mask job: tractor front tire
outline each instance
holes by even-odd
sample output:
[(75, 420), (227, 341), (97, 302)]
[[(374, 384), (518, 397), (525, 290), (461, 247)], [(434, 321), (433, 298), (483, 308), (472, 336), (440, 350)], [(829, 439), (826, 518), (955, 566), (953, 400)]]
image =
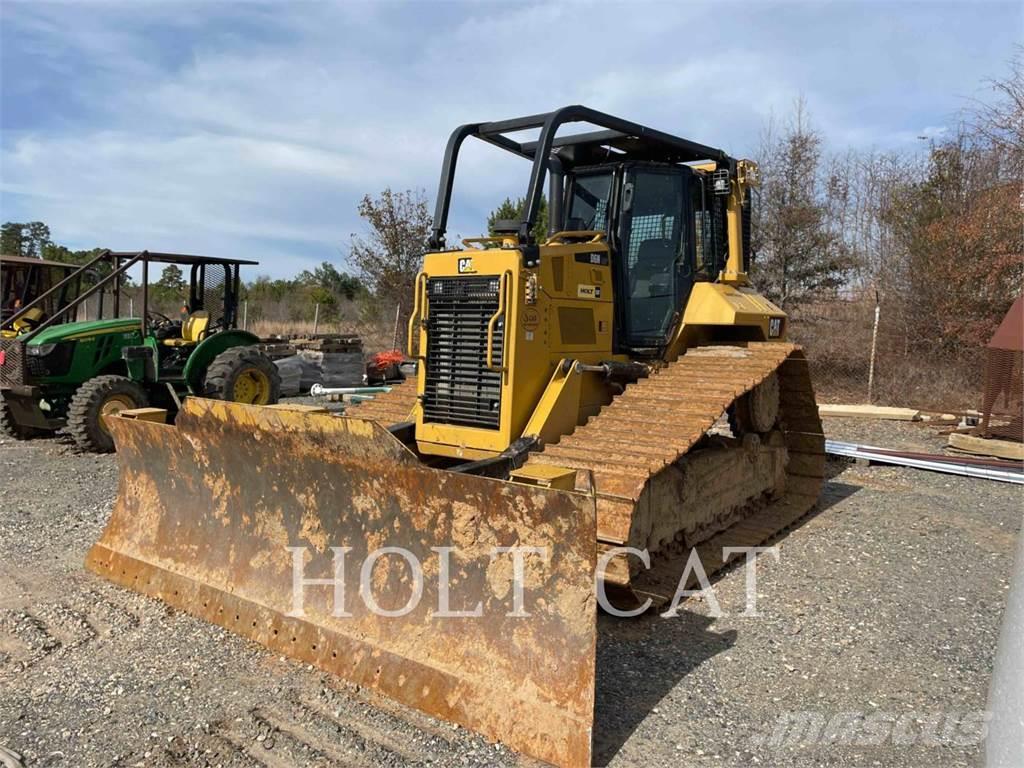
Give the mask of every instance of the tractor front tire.
[(219, 354), (208, 367), (205, 377), (204, 396), (227, 401), (259, 405), (276, 404), (280, 398), (281, 380), (277, 366), (264, 354), (253, 346), (242, 346), (229, 349)]
[(45, 435), (44, 431), (35, 427), (27, 426), (18, 423), (8, 405), (0, 395), (0, 435), (9, 437), (16, 440), (28, 440)]
[(72, 398), (68, 413), (68, 429), (78, 447), (85, 452), (108, 453), (115, 449), (113, 439), (104, 422), (104, 418), (123, 410), (146, 407), (149, 399), (142, 387), (126, 377), (115, 375), (102, 375), (89, 380), (81, 385)]

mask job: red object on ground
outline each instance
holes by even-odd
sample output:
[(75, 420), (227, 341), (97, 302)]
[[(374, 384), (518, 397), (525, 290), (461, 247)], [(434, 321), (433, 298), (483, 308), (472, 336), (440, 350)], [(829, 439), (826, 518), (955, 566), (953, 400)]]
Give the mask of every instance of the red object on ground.
[(393, 351), (382, 352), (375, 355), (372, 359), (371, 366), (377, 370), (384, 370), (390, 366), (402, 364), (406, 356), (399, 350), (391, 350)]

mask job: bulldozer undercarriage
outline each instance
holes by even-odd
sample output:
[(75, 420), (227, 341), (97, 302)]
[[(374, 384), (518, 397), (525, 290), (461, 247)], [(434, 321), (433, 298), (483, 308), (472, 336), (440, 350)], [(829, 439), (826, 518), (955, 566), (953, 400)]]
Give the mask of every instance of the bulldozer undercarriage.
[[(673, 598), (690, 553), (696, 547), (704, 573), (711, 575), (729, 562), (723, 548), (757, 546), (804, 515), (818, 499), (824, 476), (824, 437), (803, 352), (794, 344), (753, 342), (744, 346), (700, 346), (631, 386), (572, 434), (530, 456), (527, 463), (578, 469), (577, 489), (597, 495), (597, 539), (599, 555), (621, 546), (649, 552), (652, 564), (646, 569), (637, 557), (611, 559), (603, 576), (606, 592), (614, 605), (628, 610), (648, 599), (657, 607)], [(353, 410), (354, 415), (390, 425), (407, 421), (416, 399), (414, 382), (407, 382)], [(727, 438), (709, 432), (726, 412), (735, 435)], [(687, 586), (693, 587), (696, 576), (691, 573)]]
[[(722, 547), (757, 546), (804, 515), (816, 502), (823, 480), (824, 440), (803, 352), (790, 343), (695, 348), (627, 389), (570, 435), (528, 456), (527, 462), (577, 469), (577, 491), (560, 491), (427, 467), (386, 428), (407, 421), (416, 401), (415, 384), (406, 382), (340, 418), (324, 413), (189, 398), (174, 427), (124, 418), (110, 419), (121, 469), (118, 497), (110, 522), (88, 557), (87, 568), (112, 580), (433, 715), (454, 721), (533, 756), (560, 765), (589, 766), (593, 718), (597, 603), (594, 580), (599, 556), (618, 546), (649, 551), (649, 569), (636, 558), (614, 557), (601, 577), (612, 604), (623, 609), (672, 599), (691, 551), (696, 550), (708, 575), (724, 565)], [(778, 411), (769, 430), (732, 436), (710, 432), (726, 413), (747, 424)], [(517, 597), (510, 547), (528, 552), (520, 564), (525, 586)], [(482, 617), (445, 618), (438, 609), (450, 605), (452, 611), (482, 610)], [(410, 551), (422, 572), (393, 552), (389, 547)]]

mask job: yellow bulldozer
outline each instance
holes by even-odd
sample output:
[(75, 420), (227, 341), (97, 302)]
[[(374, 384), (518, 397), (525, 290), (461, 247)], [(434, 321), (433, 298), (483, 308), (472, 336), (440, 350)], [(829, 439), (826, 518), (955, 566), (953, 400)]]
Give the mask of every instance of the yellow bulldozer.
[[(415, 284), (408, 334), (409, 354), (418, 361), (417, 376), (340, 416), (308, 407), (252, 406), (189, 397), (172, 427), (126, 413), (109, 419), (121, 468), (115, 512), (86, 565), (99, 574), (433, 715), (454, 721), (537, 758), (560, 765), (590, 765), (598, 604), (624, 614), (649, 609), (674, 599), (695, 551), (706, 573), (723, 566), (723, 548), (758, 545), (805, 514), (817, 500), (823, 480), (824, 442), (805, 357), (786, 337), (787, 316), (749, 286), (750, 191), (757, 183), (757, 166), (712, 148), (578, 105), (542, 115), (461, 126), (451, 135), (444, 158), (430, 246)], [(532, 164), (521, 219), (495, 222), (492, 235), (449, 247), (445, 235), (459, 152), (466, 138), (480, 139)], [(546, 183), (550, 228), (545, 238), (534, 235)]]

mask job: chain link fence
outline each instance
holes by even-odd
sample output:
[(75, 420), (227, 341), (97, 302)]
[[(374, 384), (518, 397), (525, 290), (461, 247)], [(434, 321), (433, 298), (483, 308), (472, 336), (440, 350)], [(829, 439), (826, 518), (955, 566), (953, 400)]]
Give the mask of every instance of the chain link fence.
[(998, 366), (993, 368), (991, 351), (981, 344), (968, 344), (947, 339), (937, 332), (932, 338), (923, 338), (919, 329), (928, 319), (913, 315), (913, 308), (900, 301), (879, 301), (872, 295), (807, 304), (790, 312), (790, 338), (804, 347), (809, 358), (817, 397), (822, 403), (869, 404), (914, 408), (931, 412), (976, 416), (988, 409), (996, 418), (1019, 416), (1022, 405), (1020, 353), (996, 355)]

